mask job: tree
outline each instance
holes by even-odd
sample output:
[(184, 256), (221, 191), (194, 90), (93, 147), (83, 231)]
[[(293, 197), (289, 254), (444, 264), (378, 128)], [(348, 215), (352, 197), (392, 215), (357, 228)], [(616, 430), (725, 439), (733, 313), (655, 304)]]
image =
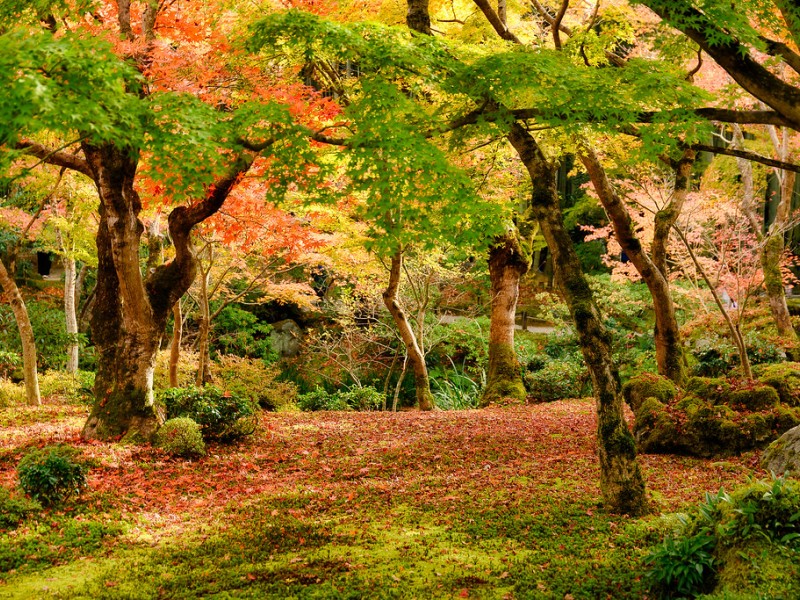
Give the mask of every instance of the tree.
[[(194, 226), (216, 213), (260, 152), (274, 159), (268, 170), (273, 190), (285, 189), (297, 169), (297, 181), (315, 179), (307, 166), (312, 155), (283, 102), (269, 102), (294, 96), (296, 102), (309, 108), (301, 88), (279, 90), (257, 71), (242, 68), (233, 80), (243, 83), (242, 73), (259, 75), (247, 89), (255, 102), (247, 105), (233, 102), (231, 89), (207, 84), (230, 72), (208, 46), (219, 49), (227, 33), (224, 19), (211, 28), (205, 9), (197, 9), (189, 20), (172, 5), (149, 3), (136, 15), (129, 2), (103, 3), (91, 22), (81, 18), (85, 3), (78, 3), (77, 11), (60, 12), (63, 3), (55, 3), (52, 9), (59, 19), (46, 19), (44, 31), (18, 25), (19, 21), (36, 22), (45, 11), (30, 12), (24, 3), (5, 3), (6, 28), (0, 39), (2, 89), (0, 93), (2, 158), (5, 164), (31, 158), (82, 174), (94, 183), (100, 203), (97, 239), (98, 271), (91, 332), (98, 352), (96, 401), (82, 434), (87, 438), (148, 438), (161, 421), (153, 402), (152, 382), (155, 356), (171, 309), (195, 278), (196, 266), (190, 235)], [(168, 216), (169, 232), (175, 251), (174, 259), (143, 275), (139, 259), (139, 245), (144, 229), (139, 217), (142, 207), (141, 190), (179, 204)], [(73, 24), (56, 35), (50, 23), (62, 21)], [(121, 35), (113, 49), (103, 38), (114, 39), (113, 31)], [(90, 35), (71, 31), (72, 27), (90, 29)], [(54, 147), (47, 145), (45, 137), (59, 139)], [(179, 87), (183, 93), (171, 92), (170, 86)]]

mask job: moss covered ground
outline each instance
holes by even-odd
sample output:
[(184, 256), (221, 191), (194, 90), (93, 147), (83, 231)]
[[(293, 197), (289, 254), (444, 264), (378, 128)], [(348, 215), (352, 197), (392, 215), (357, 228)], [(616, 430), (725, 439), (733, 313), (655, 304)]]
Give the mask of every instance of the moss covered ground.
[(64, 507), (47, 510), (14, 530), (0, 532), (0, 598), (555, 598), (559, 599), (646, 598), (642, 558), (664, 534), (658, 514), (677, 511), (701, 499), (705, 491), (736, 487), (754, 474), (758, 456), (751, 453), (718, 462), (691, 457), (643, 456), (642, 461), (655, 515), (635, 520), (604, 512), (599, 500), (593, 400), (572, 400), (532, 406), (431, 413), (262, 413), (259, 432), (235, 446), (210, 445), (206, 456), (197, 460), (175, 460), (153, 448), (82, 442), (78, 435), (87, 411), (76, 406), (13, 407), (0, 411), (0, 483), (8, 489), (15, 485), (15, 465), (28, 447), (63, 442), (75, 445), (92, 465), (88, 493)]

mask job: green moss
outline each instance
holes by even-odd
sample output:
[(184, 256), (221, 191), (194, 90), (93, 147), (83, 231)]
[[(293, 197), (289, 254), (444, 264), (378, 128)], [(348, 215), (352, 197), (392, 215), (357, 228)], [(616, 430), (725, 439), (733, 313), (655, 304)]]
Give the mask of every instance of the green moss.
[(730, 594), (744, 595), (749, 594), (756, 598), (800, 598), (800, 555), (797, 551), (761, 540), (753, 539), (745, 547), (735, 546), (721, 553), (718, 585), (714, 591), (714, 596)]
[(693, 394), (705, 400), (716, 404), (725, 402), (728, 396), (730, 389), (730, 383), (724, 378), (691, 377), (687, 381), (684, 388), (687, 393)]
[(698, 410), (709, 406), (708, 403), (695, 395), (690, 394), (685, 396), (675, 403), (675, 408), (684, 412), (688, 417), (692, 417)]
[(608, 456), (612, 457), (621, 456), (633, 459), (636, 455), (636, 444), (633, 436), (628, 429), (627, 425), (619, 418), (606, 419), (600, 428), (600, 438), (599, 442), (603, 445)]
[(774, 413), (775, 418), (774, 423), (774, 427), (778, 434), (780, 434), (800, 424), (800, 408), (789, 407), (784, 405), (779, 405), (774, 409)]
[(786, 362), (762, 365), (758, 365), (754, 369), (760, 381), (776, 390), (782, 403), (791, 406), (800, 406), (800, 363), (792, 362)]
[(506, 398), (510, 398), (523, 403), (526, 397), (526, 391), (523, 381), (521, 367), (513, 347), (506, 344), (490, 344), (489, 349), (490, 362), (486, 388), (481, 401), (481, 406), (486, 406), (493, 402)]
[(676, 395), (677, 389), (672, 381), (659, 375), (651, 373), (643, 373), (630, 379), (623, 387), (622, 391), (624, 399), (635, 413), (640, 405), (646, 398), (655, 398), (665, 404), (669, 403)]
[(725, 401), (728, 405), (745, 408), (745, 410), (756, 411), (767, 409), (776, 406), (780, 400), (777, 391), (772, 387), (762, 384), (757, 384), (743, 389), (731, 389)]
[(675, 423), (667, 412), (666, 406), (655, 398), (647, 398), (642, 402), (636, 415), (634, 433), (640, 452), (647, 453), (654, 453), (675, 451), (680, 449), (678, 431)]

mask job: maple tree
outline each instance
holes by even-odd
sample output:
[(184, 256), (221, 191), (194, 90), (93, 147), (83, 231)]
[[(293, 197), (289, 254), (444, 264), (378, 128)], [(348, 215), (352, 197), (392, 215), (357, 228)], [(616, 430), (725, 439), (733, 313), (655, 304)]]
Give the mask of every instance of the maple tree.
[[(153, 404), (152, 381), (155, 354), (172, 307), (193, 281), (196, 265), (190, 238), (192, 228), (215, 213), (261, 153), (273, 159), (264, 173), (277, 195), (292, 181), (311, 181), (317, 174), (305, 168), (313, 156), (300, 130), (291, 122), (291, 108), (312, 108), (317, 98), (300, 87), (281, 88), (270, 75), (243, 64), (234, 70), (221, 51), (231, 50), (226, 38), (236, 14), (191, 5), (118, 2), (43, 3), (32, 10), (24, 3), (3, 3), (6, 30), (0, 38), (3, 58), (3, 93), (2, 160), (6, 166), (30, 164), (29, 157), (80, 173), (94, 182), (100, 202), (97, 241), (98, 269), (96, 295), (92, 319), (92, 334), (98, 353), (97, 400), (83, 433), (88, 437), (148, 437), (160, 423)], [(175, 258), (143, 275), (139, 261), (139, 242), (143, 232), (141, 194), (157, 196), (178, 204), (167, 218)], [(247, 91), (248, 104), (238, 99), (238, 90)], [(61, 140), (48, 147), (44, 135)]]

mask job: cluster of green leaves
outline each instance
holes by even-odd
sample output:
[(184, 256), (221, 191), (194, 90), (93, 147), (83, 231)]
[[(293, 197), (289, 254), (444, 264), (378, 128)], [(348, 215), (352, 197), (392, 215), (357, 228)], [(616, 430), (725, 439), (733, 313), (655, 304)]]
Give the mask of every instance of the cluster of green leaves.
[(233, 305), (224, 308), (212, 323), (212, 336), (210, 342), (210, 349), (216, 353), (223, 355), (233, 355), (241, 357), (258, 358), (268, 362), (273, 362), (278, 358), (272, 347), (269, 335), (272, 330), (270, 325), (261, 322), (257, 316), (250, 312)]
[(297, 403), (300, 409), (306, 411), (334, 410), (339, 411), (346, 411), (350, 410), (365, 411), (380, 409), (385, 400), (384, 394), (371, 386), (357, 387), (347, 391), (329, 392), (319, 386), (312, 391), (298, 396)]
[(86, 474), (88, 469), (85, 464), (75, 459), (77, 451), (69, 446), (60, 445), (34, 450), (25, 455), (20, 461), (17, 467), (20, 486), (31, 497), (46, 506), (57, 504), (65, 501), (73, 495), (79, 495), (87, 486)]
[(224, 441), (231, 441), (252, 434), (257, 426), (256, 408), (250, 400), (237, 394), (221, 390), (213, 385), (200, 388), (170, 388), (158, 393), (158, 400), (165, 406), (167, 418), (187, 417), (200, 424), (204, 438)]
[[(783, 549), (795, 563), (800, 552), (800, 483), (782, 478), (774, 478), (770, 481), (756, 481), (729, 494), (722, 488), (716, 494), (706, 493), (705, 500), (687, 515), (679, 515), (679, 530), (652, 551), (645, 562), (651, 566), (648, 576), (654, 589), (667, 596), (693, 596), (713, 590), (719, 581), (727, 592), (746, 592), (744, 589), (730, 589), (730, 582), (743, 583), (725, 572), (734, 568), (752, 547), (765, 542), (775, 549)], [(795, 577), (788, 588), (770, 591), (777, 597), (790, 597), (797, 593), (798, 585)]]
[(200, 425), (190, 418), (186, 417), (176, 417), (166, 421), (155, 435), (154, 444), (170, 454), (182, 457), (198, 457), (205, 454), (205, 446)]
[[(66, 331), (63, 309), (51, 302), (45, 301), (30, 301), (26, 305), (34, 332), (37, 349), (37, 362), (39, 367), (45, 369), (54, 369), (63, 368), (66, 362), (66, 347), (73, 339)], [(0, 328), (0, 344), (9, 351), (21, 355), (22, 348), (18, 330), (14, 323), (12, 311), (8, 305), (0, 305), (0, 322), (7, 325)], [(85, 336), (78, 335), (78, 342), (85, 342)]]

